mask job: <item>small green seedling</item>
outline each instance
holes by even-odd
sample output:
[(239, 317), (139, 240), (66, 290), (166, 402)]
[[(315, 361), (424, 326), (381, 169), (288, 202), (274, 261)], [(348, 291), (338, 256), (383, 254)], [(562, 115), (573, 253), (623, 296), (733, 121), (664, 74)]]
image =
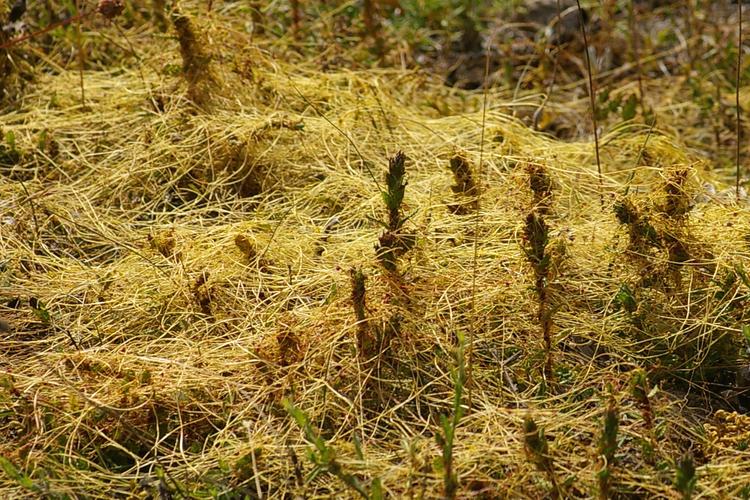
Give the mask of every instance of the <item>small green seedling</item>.
[(635, 295), (632, 289), (626, 284), (621, 284), (620, 288), (615, 296), (614, 302), (616, 306), (616, 309), (623, 309), (629, 313), (634, 313), (637, 309), (637, 303)]
[(405, 189), (407, 184), (405, 180), (405, 168), (406, 156), (403, 152), (399, 151), (394, 157), (389, 160), (389, 169), (385, 176), (386, 186), (387, 190), (382, 193), (385, 204), (388, 210), (388, 227), (389, 231), (396, 232), (400, 230), (403, 222), (401, 212), (401, 208), (405, 193)]
[(630, 381), (630, 390), (641, 412), (646, 427), (652, 432), (654, 431), (653, 413), (650, 401), (650, 391), (648, 379), (646, 372), (642, 369), (638, 369), (632, 374)]
[(464, 348), (465, 340), (462, 332), (457, 332), (459, 344), (456, 351), (456, 369), (454, 373), (454, 395), (452, 408), (453, 412), (452, 416), (441, 415), (442, 434), (436, 434), (436, 441), (442, 449), (440, 464), (444, 480), (444, 499), (455, 499), (458, 486), (458, 477), (454, 469), (453, 452), (455, 433), (463, 413), (462, 400), (463, 391), (466, 381), (466, 376), (464, 356)]
[(533, 207), (541, 214), (548, 214), (550, 207), (550, 203), (552, 199), (552, 182), (546, 167), (540, 164), (529, 163), (526, 168), (528, 176), (529, 184), (533, 197)]
[(15, 134), (13, 131), (7, 131), (4, 135), (4, 144), (0, 141), (0, 166), (10, 167), (19, 163), (21, 159), (21, 153), (17, 150)]
[(678, 461), (676, 465), (675, 483), (675, 487), (681, 495), (683, 500), (689, 500), (692, 498), (697, 482), (697, 478), (696, 471), (693, 459), (690, 454), (684, 454)]
[(382, 484), (378, 478), (372, 480), (369, 490), (353, 475), (345, 471), (336, 457), (336, 450), (325, 442), (313, 428), (306, 414), (286, 398), (281, 401), (286, 410), (303, 431), (306, 440), (312, 445), (307, 454), (308, 458), (315, 466), (312, 477), (316, 476), (321, 473), (328, 473), (340, 479), (345, 485), (365, 499), (370, 500), (382, 500), (383, 496)]
[(27, 490), (37, 493), (42, 493), (41, 489), (31, 478), (21, 471), (9, 460), (4, 457), (0, 456), (0, 466), (7, 477), (13, 480), (20, 486)]
[(388, 212), (388, 219), (385, 232), (380, 237), (376, 250), (378, 259), (386, 270), (393, 273), (397, 272), (398, 258), (412, 248), (415, 242), (413, 235), (403, 234), (403, 225), (406, 220), (402, 212), (402, 205), (407, 184), (405, 180), (405, 169), (406, 155), (400, 151), (389, 161), (389, 168), (385, 176), (386, 190), (381, 193)]
[(551, 496), (555, 499), (561, 496), (560, 488), (555, 475), (553, 460), (549, 452), (548, 444), (544, 433), (544, 429), (539, 427), (531, 416), (526, 416), (523, 423), (524, 437), (524, 448), (528, 460), (536, 466), (539, 471), (544, 473), (552, 486)]
[[(619, 427), (619, 417), (617, 405), (614, 397), (610, 394), (604, 414), (602, 430), (598, 443), (598, 453), (602, 462), (602, 466), (597, 475), (599, 487), (599, 498), (606, 499), (611, 497), (612, 476), (616, 458), (615, 455), (618, 447), (617, 438)], [(611, 386), (609, 390), (611, 393)]]
[(638, 253), (644, 253), (648, 247), (660, 247), (660, 240), (658, 232), (650, 222), (647, 216), (640, 211), (630, 199), (625, 197), (615, 201), (614, 208), (615, 215), (619, 223), (627, 226), (629, 231), (630, 248)]
[(455, 184), (450, 188), (456, 196), (456, 203), (449, 205), (450, 211), (457, 215), (464, 215), (475, 212), (479, 209), (479, 186), (474, 178), (471, 165), (468, 159), (461, 155), (456, 155), (450, 159), (449, 167), (453, 175)]
[(546, 251), (549, 240), (549, 229), (542, 215), (533, 210), (526, 216), (524, 231), (523, 249), (527, 259), (533, 269), (535, 280), (534, 288), (537, 295), (539, 305), (538, 312), (538, 318), (542, 332), (545, 352), (545, 362), (543, 370), (545, 380), (549, 381), (553, 379), (552, 342), (552, 309), (548, 303), (547, 288), (550, 277), (550, 271), (551, 255)]
[(374, 353), (374, 347), (371, 339), (366, 316), (366, 276), (361, 269), (351, 269), (350, 273), (352, 289), (351, 299), (357, 325), (357, 346), (360, 356), (365, 359), (369, 359)]

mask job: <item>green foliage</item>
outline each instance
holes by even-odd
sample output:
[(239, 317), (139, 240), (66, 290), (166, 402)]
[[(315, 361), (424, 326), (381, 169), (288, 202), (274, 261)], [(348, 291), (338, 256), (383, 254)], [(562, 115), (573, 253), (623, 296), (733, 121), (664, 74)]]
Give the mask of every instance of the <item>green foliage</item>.
[(465, 0), (404, 0), (400, 2), (400, 7), (403, 12), (401, 19), (402, 27), (410, 29), (445, 29), (456, 26), (461, 19), (472, 16), (475, 2), (475, 0), (463, 1)]
[(607, 458), (608, 462), (613, 462), (617, 446), (617, 435), (619, 427), (619, 419), (617, 407), (614, 398), (610, 397), (603, 419), (603, 429), (598, 443), (599, 454)]
[(393, 158), (389, 159), (389, 167), (385, 176), (386, 188), (382, 195), (388, 214), (387, 229), (380, 237), (376, 249), (378, 258), (385, 269), (391, 272), (397, 272), (398, 258), (412, 248), (415, 242), (413, 235), (403, 234), (403, 226), (405, 219), (402, 213), (402, 205), (407, 184), (405, 180), (405, 169), (406, 155), (400, 150)]
[(696, 470), (692, 456), (686, 454), (679, 459), (676, 465), (675, 482), (675, 487), (681, 494), (683, 500), (689, 500), (692, 498), (697, 482)]
[(233, 470), (235, 475), (240, 479), (244, 481), (247, 480), (252, 479), (255, 475), (253, 468), (253, 461), (255, 460), (255, 456), (259, 456), (262, 452), (262, 448), (257, 448), (239, 458), (235, 463)]
[(10, 131), (6, 132), (6, 133), (4, 138), (7, 145), (11, 150), (15, 150), (16, 148), (16, 143), (15, 136), (14, 132)]
[(633, 314), (637, 309), (637, 303), (635, 295), (632, 289), (626, 284), (621, 284), (620, 288), (615, 296), (614, 300), (615, 308), (618, 309), (623, 309), (628, 312)]
[(7, 477), (16, 482), (22, 487), (28, 490), (39, 493), (42, 490), (34, 482), (31, 478), (16, 468), (16, 467), (11, 461), (0, 455), (0, 466)]
[(744, 269), (744, 267), (740, 262), (734, 266), (734, 270), (735, 274), (739, 277), (743, 284), (750, 290), (750, 278)]
[(370, 357), (373, 353), (373, 347), (368, 330), (366, 315), (366, 286), (365, 288), (366, 277), (360, 268), (350, 270), (350, 274), (352, 286), (351, 300), (357, 323), (357, 345), (360, 355), (366, 359)]
[(456, 155), (450, 159), (449, 167), (453, 175), (455, 184), (450, 188), (457, 197), (457, 203), (449, 206), (450, 211), (458, 215), (464, 215), (478, 210), (479, 206), (479, 202), (477, 198), (479, 194), (479, 187), (474, 177), (470, 163), (466, 158), (460, 155)]
[(465, 338), (461, 332), (457, 332), (459, 345), (456, 350), (456, 368), (454, 372), (454, 393), (452, 409), (452, 416), (441, 415), (441, 426), (442, 434), (436, 434), (436, 441), (442, 449), (442, 456), (439, 463), (444, 479), (444, 497), (448, 499), (455, 498), (458, 485), (458, 477), (454, 470), (453, 457), (453, 448), (456, 429), (463, 415), (462, 398), (466, 377), (464, 355)]
[(737, 278), (737, 274), (733, 272), (727, 272), (723, 278), (724, 279), (713, 279), (714, 283), (718, 285), (719, 289), (714, 293), (714, 298), (719, 301), (727, 299), (731, 299), (731, 294), (736, 288)]
[[(619, 426), (619, 417), (617, 405), (614, 397), (610, 394), (604, 414), (601, 434), (598, 441), (598, 452), (603, 461), (603, 465), (597, 475), (599, 486), (599, 497), (605, 499), (611, 496), (611, 490), (612, 474), (615, 463), (615, 454), (618, 448), (617, 437)], [(611, 393), (611, 386), (609, 390)]]
[(524, 441), (527, 458), (541, 470), (548, 471), (553, 469), (552, 459), (549, 455), (549, 451), (543, 428), (539, 428), (534, 420), (530, 415), (524, 418)]
[(746, 346), (749, 350), (750, 348), (750, 325), (743, 325), (742, 327), (742, 331), (744, 338), (746, 342)]
[(286, 398), (281, 401), (285, 409), (303, 431), (306, 440), (312, 445), (307, 454), (308, 459), (314, 464), (315, 468), (312, 474), (313, 478), (321, 472), (330, 474), (338, 478), (348, 487), (365, 499), (372, 500), (379, 500), (383, 498), (382, 485), (378, 479), (374, 479), (371, 483), (369, 493), (365, 486), (353, 475), (345, 471), (336, 458), (336, 450), (327, 444), (313, 428), (306, 414)]
[(549, 240), (549, 228), (542, 216), (533, 211), (527, 215), (524, 230), (524, 250), (527, 257), (532, 266), (537, 277), (546, 277), (549, 271), (550, 257), (545, 251)]
[(44, 303), (40, 301), (33, 296), (30, 300), (30, 306), (34, 314), (40, 322), (41, 321), (44, 325), (49, 325), (51, 322), (51, 316)]
[(645, 249), (651, 247), (658, 247), (660, 244), (659, 234), (655, 228), (651, 223), (647, 215), (643, 214), (629, 198), (623, 197), (616, 201), (613, 208), (617, 219), (620, 224), (627, 225), (629, 230), (630, 244), (631, 248), (642, 252)]
[(648, 429), (653, 430), (653, 414), (649, 398), (649, 384), (647, 375), (645, 371), (641, 369), (636, 369), (630, 379), (630, 391), (638, 406), (641, 411), (644, 421)]
[(527, 459), (536, 466), (539, 471), (545, 473), (553, 488), (553, 497), (556, 498), (560, 496), (560, 490), (554, 470), (554, 464), (550, 454), (548, 445), (543, 428), (538, 427), (533, 418), (528, 414), (524, 419), (523, 425), (524, 437), (524, 448)]
[(21, 154), (17, 149), (15, 135), (13, 131), (7, 131), (4, 135), (4, 143), (0, 143), (0, 166), (10, 167), (19, 163), (21, 159)]
[(385, 176), (386, 188), (387, 190), (382, 193), (385, 204), (388, 211), (388, 230), (394, 232), (398, 232), (401, 228), (402, 222), (401, 209), (407, 184), (405, 180), (405, 167), (406, 155), (400, 151), (389, 160), (389, 166), (388, 171)]
[(621, 111), (621, 116), (624, 121), (632, 120), (636, 115), (638, 100), (635, 94), (630, 94), (623, 104)]
[(622, 120), (626, 121), (634, 119), (637, 113), (638, 97), (634, 94), (629, 94), (625, 99), (622, 93), (615, 96), (611, 96), (610, 91), (605, 89), (599, 93), (597, 97), (596, 116), (597, 120), (603, 121), (611, 114), (619, 113)]
[(549, 229), (542, 214), (533, 209), (527, 216), (525, 222), (523, 242), (523, 250), (534, 272), (534, 286), (539, 305), (537, 316), (541, 329), (545, 352), (545, 361), (543, 369), (545, 384), (553, 379), (552, 344), (553, 309), (548, 303), (547, 290), (550, 273), (551, 254), (546, 251), (549, 240)]

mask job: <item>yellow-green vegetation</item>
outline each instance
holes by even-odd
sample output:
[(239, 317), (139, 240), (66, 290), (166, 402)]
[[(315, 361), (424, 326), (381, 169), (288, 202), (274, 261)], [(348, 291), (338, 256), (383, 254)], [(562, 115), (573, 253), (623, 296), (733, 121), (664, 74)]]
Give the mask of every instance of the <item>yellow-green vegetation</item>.
[[(634, 81), (626, 81), (599, 105), (619, 117), (600, 116), (601, 184), (589, 124), (585, 81), (562, 83), (550, 99), (500, 80), (484, 91), (447, 87), (436, 74), (396, 64), (401, 46), (380, 28), (387, 2), (367, 2), (366, 32), (359, 45), (344, 36), (325, 53), (316, 53), (309, 23), (329, 35), (358, 3), (347, 2), (285, 34), (293, 12), (273, 21), (274, 5), (204, 4), (126, 6), (122, 19), (83, 18), (84, 57), (70, 56), (77, 42), (64, 28), (0, 51), (0, 67), (14, 68), (0, 108), (0, 492), (2, 498), (620, 498), (733, 498), (750, 496), (750, 475), (745, 418), (750, 314), (750, 213), (745, 199), (735, 199), (733, 166), (706, 155), (734, 137), (721, 129), (699, 82), (678, 76), (642, 77), (649, 104), (636, 109)], [(413, 33), (432, 28), (432, 18), (414, 18), (416, 2), (402, 2)], [(473, 18), (462, 12), (455, 20), (469, 39)], [(582, 133), (553, 136), (544, 122), (549, 122)], [(540, 110), (533, 127), (523, 110)]]

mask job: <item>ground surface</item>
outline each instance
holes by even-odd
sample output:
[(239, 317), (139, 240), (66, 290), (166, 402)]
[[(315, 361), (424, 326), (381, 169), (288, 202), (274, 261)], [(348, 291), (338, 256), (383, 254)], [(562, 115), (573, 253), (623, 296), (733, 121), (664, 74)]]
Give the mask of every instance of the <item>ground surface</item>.
[[(736, 132), (731, 57), (715, 48), (731, 46), (733, 6), (696, 8), (686, 46), (685, 11), (640, 1), (643, 34), (640, 75), (626, 50), (607, 63), (607, 21), (627, 47), (628, 10), (589, 14), (593, 51), (598, 55), (601, 176), (597, 167), (578, 31), (571, 31), (554, 70), (544, 59), (550, 37), (529, 27), (528, 50), (502, 38), (525, 22), (542, 22), (525, 11), (483, 24), (480, 52), (489, 51), (491, 88), (472, 90), (477, 67), (484, 82), (484, 56), (477, 61), (466, 36), (429, 35), (418, 44), (406, 35), (430, 30), (432, 19), (403, 28), (396, 13), (379, 13), (384, 55), (362, 31), (359, 3), (303, 12), (295, 42), (288, 4), (262, 6), (265, 20), (239, 4), (171, 6), (161, 17), (147, 6), (131, 5), (112, 24), (97, 15), (81, 23), (86, 56), (81, 76), (74, 24), (2, 50), (7, 61), (0, 156), (1, 327), (0, 340), (0, 497), (321, 498), (353, 496), (495, 498), (591, 497), (730, 498), (749, 496), (747, 371), (750, 211), (733, 181)], [(389, 226), (386, 173), (398, 151), (405, 153), (406, 187), (398, 227)], [(610, 451), (602, 439), (608, 414), (620, 422)], [(382, 257), (389, 240), (398, 256), (389, 270)], [(710, 22), (721, 12), (727, 21), (714, 31)], [(47, 25), (38, 4), (32, 22)], [(502, 68), (515, 55), (538, 54)]]

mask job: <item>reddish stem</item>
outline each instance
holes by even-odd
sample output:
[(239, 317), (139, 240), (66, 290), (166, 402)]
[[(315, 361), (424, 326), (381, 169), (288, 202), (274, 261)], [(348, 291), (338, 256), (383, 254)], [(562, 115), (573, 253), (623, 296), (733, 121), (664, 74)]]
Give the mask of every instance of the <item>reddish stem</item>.
[(41, 30), (27, 34), (17, 38), (9, 40), (1, 45), (0, 46), (0, 50), (9, 48), (29, 39), (46, 33), (58, 27), (66, 25), (85, 18), (94, 13), (96, 11), (88, 11), (90, 12), (85, 12), (58, 22), (50, 24)]

